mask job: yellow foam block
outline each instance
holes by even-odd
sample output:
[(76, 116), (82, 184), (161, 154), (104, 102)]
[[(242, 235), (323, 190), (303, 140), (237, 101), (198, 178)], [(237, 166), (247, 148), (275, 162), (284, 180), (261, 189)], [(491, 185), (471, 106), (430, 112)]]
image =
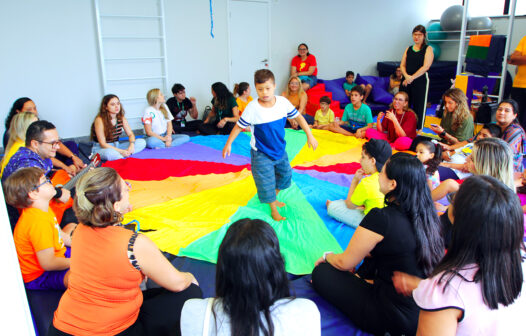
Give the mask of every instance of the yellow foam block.
[(426, 116), (425, 121), (424, 127), (429, 128), (431, 124), (433, 124), (440, 125), (441, 119), (437, 117), (430, 116)]
[(219, 187), (242, 179), (252, 174), (246, 169), (241, 171), (223, 174), (196, 175), (192, 176), (176, 177), (170, 177), (164, 180), (158, 181), (143, 181), (127, 180), (132, 184), (132, 189), (130, 193), (130, 202), (135, 210), (150, 205), (166, 202), (179, 197), (209, 189)]
[(351, 150), (357, 147), (361, 149), (361, 145), (365, 140), (355, 138), (354, 136), (347, 136), (323, 130), (312, 130), (314, 136), (318, 142), (318, 148), (314, 151), (306, 145), (304, 146), (291, 162), (292, 167), (299, 165), (303, 165), (308, 161), (312, 166), (312, 162), (328, 155), (333, 155)]
[(469, 76), (464, 74), (459, 74), (461, 75), (457, 75), (455, 79), (455, 87), (460, 89), (461, 90), (465, 93), (467, 92), (467, 88), (469, 79)]
[(226, 224), (231, 216), (242, 206), (246, 205), (256, 192), (255, 184), (251, 175), (224, 186), (186, 195), (161, 204), (152, 205), (135, 210), (125, 214), (123, 224), (135, 219), (140, 222), (141, 229), (156, 230), (147, 234), (157, 245), (161, 250), (176, 254), (183, 247)]

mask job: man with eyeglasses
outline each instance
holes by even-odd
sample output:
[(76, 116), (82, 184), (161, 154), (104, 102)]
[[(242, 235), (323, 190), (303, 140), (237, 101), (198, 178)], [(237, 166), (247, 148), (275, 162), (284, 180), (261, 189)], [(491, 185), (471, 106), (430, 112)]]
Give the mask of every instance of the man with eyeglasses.
[[(49, 122), (44, 120), (40, 120), (32, 123), (28, 128), (26, 134), (25, 147), (21, 147), (11, 158), (5, 168), (2, 177), (2, 183), (13, 173), (19, 169), (29, 167), (36, 167), (42, 169), (47, 177), (51, 177), (53, 165), (51, 159), (55, 157), (57, 150), (60, 145), (60, 140), (55, 126)], [(71, 195), (69, 190), (56, 187), (57, 193), (53, 198), (60, 202), (65, 203), (70, 199)], [(76, 221), (73, 212), (68, 209), (64, 214), (63, 218), (60, 224), (63, 229), (68, 224)], [(14, 214), (13, 209), (8, 209), (10, 219), (13, 224)]]

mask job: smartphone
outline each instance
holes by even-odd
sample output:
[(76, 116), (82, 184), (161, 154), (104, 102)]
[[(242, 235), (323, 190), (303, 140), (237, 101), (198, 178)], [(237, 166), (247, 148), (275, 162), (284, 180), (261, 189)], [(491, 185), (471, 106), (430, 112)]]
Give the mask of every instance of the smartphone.
[(437, 127), (440, 125), (434, 124), (430, 124), (430, 126)]

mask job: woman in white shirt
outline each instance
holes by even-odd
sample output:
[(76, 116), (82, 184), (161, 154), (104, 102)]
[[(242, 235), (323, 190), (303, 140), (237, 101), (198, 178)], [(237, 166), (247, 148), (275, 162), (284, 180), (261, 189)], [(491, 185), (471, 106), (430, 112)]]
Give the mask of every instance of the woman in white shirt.
[(230, 226), (219, 248), (216, 272), (216, 298), (190, 300), (185, 302), (181, 317), (181, 335), (244, 335), (248, 336), (271, 335), (321, 335), (320, 314), (315, 304), (307, 299), (291, 297), (287, 275), (276, 234), (270, 225), (262, 220), (245, 218), (237, 221)]
[(184, 134), (172, 134), (172, 125), (171, 121), (173, 117), (169, 112), (169, 110), (165, 103), (166, 101), (165, 97), (158, 87), (147, 92), (147, 100), (149, 105), (145, 110), (142, 120), (147, 137), (147, 148), (161, 148), (181, 145), (189, 141), (190, 137)]

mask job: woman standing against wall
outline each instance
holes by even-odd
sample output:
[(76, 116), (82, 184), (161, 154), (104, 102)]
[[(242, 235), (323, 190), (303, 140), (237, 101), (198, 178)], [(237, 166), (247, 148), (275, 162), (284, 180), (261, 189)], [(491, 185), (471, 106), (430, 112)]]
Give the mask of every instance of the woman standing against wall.
[(417, 129), (422, 129), (424, 124), (428, 90), (429, 84), (429, 80), (427, 72), (432, 64), (434, 57), (433, 50), (425, 43), (426, 35), (426, 31), (425, 27), (421, 25), (417, 25), (413, 30), (412, 34), (414, 45), (407, 47), (403, 55), (400, 66), (404, 79), (400, 87), (399, 91), (404, 91), (409, 94), (410, 104), (417, 115), (418, 119)]

